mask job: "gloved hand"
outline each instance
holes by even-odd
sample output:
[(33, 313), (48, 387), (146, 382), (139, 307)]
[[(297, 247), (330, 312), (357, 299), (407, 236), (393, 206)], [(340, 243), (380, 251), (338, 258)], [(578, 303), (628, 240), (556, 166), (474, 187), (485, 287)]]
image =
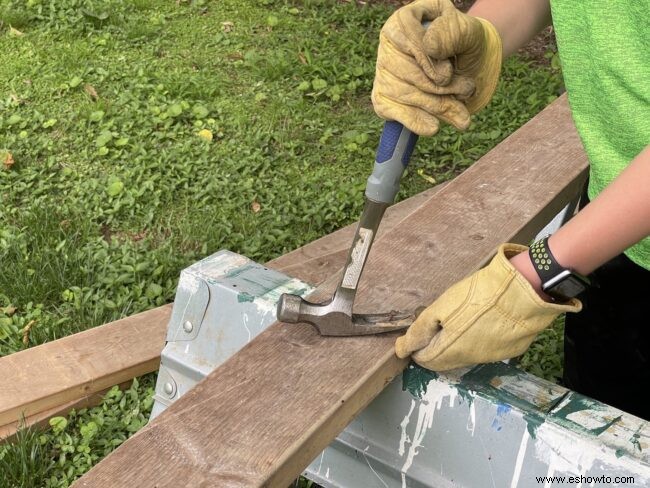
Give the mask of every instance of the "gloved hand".
[[(502, 48), (500, 36), (492, 24), (485, 20), (463, 14), (455, 8), (450, 0), (418, 0), (397, 10), (387, 21), (381, 30), (372, 99), (376, 114), (385, 119), (399, 121), (412, 131), (420, 135), (433, 135), (438, 131), (440, 119), (463, 131), (470, 125), (470, 114), (482, 109), (490, 100), (496, 88), (502, 61)], [(427, 30), (421, 25), (425, 21), (432, 21)]]
[(552, 323), (559, 314), (565, 312), (579, 312), (582, 306), (579, 300), (573, 299), (563, 304), (549, 303), (540, 298), (531, 285), (510, 263), (509, 258), (520, 252), (527, 251), (527, 247), (514, 244), (502, 244), (490, 264), (452, 286), (431, 305), (423, 311), (403, 336), (396, 340), (396, 355), (403, 359), (411, 354), (415, 362), (428, 369), (442, 371), (469, 365), (497, 361), (520, 355), (528, 348), (538, 333)]

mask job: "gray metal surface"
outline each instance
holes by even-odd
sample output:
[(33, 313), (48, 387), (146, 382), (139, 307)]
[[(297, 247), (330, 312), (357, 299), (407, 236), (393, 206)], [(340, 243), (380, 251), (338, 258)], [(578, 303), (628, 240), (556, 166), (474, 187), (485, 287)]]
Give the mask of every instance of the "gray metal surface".
[(161, 354), (161, 364), (157, 381), (151, 418), (155, 417), (170, 404), (185, 393), (214, 369), (237, 351), (275, 320), (277, 301), (282, 293), (288, 292), (300, 295), (313, 290), (309, 285), (256, 263), (243, 256), (224, 250), (196, 263), (182, 271), (177, 290), (167, 335), (167, 342)]
[(560, 211), (537, 235), (534, 240), (540, 239), (555, 232), (563, 225), (574, 216), (578, 205), (579, 205), (580, 197), (578, 196)]

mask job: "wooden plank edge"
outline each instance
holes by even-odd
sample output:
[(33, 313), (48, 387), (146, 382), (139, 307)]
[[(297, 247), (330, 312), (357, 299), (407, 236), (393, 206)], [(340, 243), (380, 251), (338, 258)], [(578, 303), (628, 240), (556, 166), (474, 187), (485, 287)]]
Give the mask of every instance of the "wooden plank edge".
[[(3, 419), (20, 419), (24, 417), (26, 421), (25, 426), (32, 425), (30, 419), (44, 420), (49, 418), (47, 412), (58, 412), (57, 416), (65, 411), (64, 405), (73, 405), (77, 402), (82, 402), (86, 398), (94, 394), (105, 391), (115, 385), (130, 381), (134, 378), (158, 370), (160, 357), (144, 361), (127, 368), (108, 372), (105, 376), (64, 389), (21, 407), (13, 408), (3, 413)], [(3, 438), (3, 429), (8, 425), (16, 424), (17, 420), (10, 420), (0, 428), (0, 439)], [(74, 407), (70, 406), (68, 410)]]
[[(27, 428), (38, 429), (48, 428), (50, 418), (54, 417), (67, 415), (72, 409), (79, 410), (85, 408), (90, 408), (98, 405), (102, 402), (104, 397), (112, 387), (91, 393), (85, 396), (32, 415), (22, 420), (18, 420), (5, 425), (0, 426), (0, 444), (12, 441), (19, 429)], [(121, 390), (125, 390), (132, 385), (133, 378), (117, 385)]]
[[(161, 307), (81, 332), (73, 335), (0, 358), (0, 375), (17, 383), (11, 388), (5, 384), (3, 397), (0, 401), (0, 425), (9, 424), (23, 417), (29, 418), (37, 414), (60, 406), (158, 369), (168, 321), (171, 314), (171, 304)], [(63, 385), (43, 380), (45, 370), (54, 362), (69, 364), (69, 377), (74, 379)], [(29, 374), (37, 378), (49, 388), (39, 388), (32, 384), (28, 389), (22, 383)], [(108, 365), (101, 374), (93, 377), (90, 368), (103, 362)], [(125, 358), (118, 355), (123, 348), (123, 343), (127, 342), (132, 345), (130, 355)], [(18, 400), (12, 404), (8, 404), (9, 392), (18, 392)], [(92, 344), (106, 345), (92, 349)]]

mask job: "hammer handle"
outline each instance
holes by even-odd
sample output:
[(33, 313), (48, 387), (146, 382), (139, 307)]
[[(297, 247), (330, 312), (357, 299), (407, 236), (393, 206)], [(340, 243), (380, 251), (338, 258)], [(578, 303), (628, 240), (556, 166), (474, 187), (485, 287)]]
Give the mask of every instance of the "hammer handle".
[(409, 161), (419, 135), (412, 132), (397, 121), (387, 121), (384, 125), (377, 153), (373, 171), (368, 180), (365, 194), (368, 199), (379, 203), (392, 204), (399, 189), (400, 181)]

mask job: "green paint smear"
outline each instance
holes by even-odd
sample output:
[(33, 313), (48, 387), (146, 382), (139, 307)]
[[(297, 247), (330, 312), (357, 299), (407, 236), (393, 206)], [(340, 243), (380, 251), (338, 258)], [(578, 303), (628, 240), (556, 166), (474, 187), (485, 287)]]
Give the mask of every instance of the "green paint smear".
[(248, 302), (253, 302), (255, 298), (254, 296), (246, 292), (240, 292), (237, 297), (237, 299), (239, 303)]
[[(640, 435), (641, 434), (637, 431), (632, 437), (630, 440), (631, 444), (633, 445), (634, 449), (640, 451), (638, 452), (642, 452), (642, 448), (639, 442)], [(641, 428), (640, 426), (639, 431)]]
[[(477, 395), (502, 404), (507, 404), (521, 411), (526, 421), (529, 434), (535, 438), (537, 428), (544, 423), (548, 408), (541, 408), (509, 392), (492, 385), (493, 379), (511, 376), (516, 376), (524, 378), (529, 376), (526, 372), (501, 362), (488, 364), (478, 365), (463, 375), (460, 383), (456, 385), (457, 392), (462, 401), (467, 401), (470, 406)], [(439, 378), (439, 374), (421, 367), (414, 363), (410, 363), (403, 373), (402, 378), (402, 389), (420, 400), (426, 392), (429, 382)]]
[[(576, 432), (596, 437), (602, 434), (622, 419), (622, 415), (618, 416), (598, 427), (589, 429), (569, 419), (568, 416), (575, 412), (586, 410), (595, 411), (602, 411), (607, 407), (600, 402), (575, 392), (569, 392), (561, 408), (551, 414), (550, 418), (566, 428)], [(616, 456), (620, 457), (624, 454), (629, 452), (624, 449), (616, 449)], [(633, 437), (630, 441), (633, 446), (637, 447)]]
[(239, 276), (245, 272), (255, 268), (258, 267), (254, 264), (248, 264), (234, 269), (228, 272), (225, 276), (227, 278), (234, 278)]
[(537, 412), (528, 412), (523, 414), (525, 420), (527, 425), (527, 430), (531, 438), (536, 439), (536, 434), (537, 430), (546, 420), (544, 415)]
[(402, 390), (407, 391), (413, 396), (419, 399), (426, 393), (429, 382), (438, 378), (440, 376), (435, 372), (424, 368), (414, 363), (412, 361), (404, 371), (402, 377)]
[(590, 430), (591, 433), (597, 436), (601, 434), (611, 427), (614, 424), (622, 419), (622, 415), (619, 415), (619, 416), (606, 423), (606, 424), (601, 427), (597, 428), (591, 429)]
[(524, 380), (531, 375), (520, 369), (502, 362), (479, 365), (475, 367), (463, 376), (462, 381), (463, 386), (468, 390), (472, 391), (475, 395), (479, 395), (485, 398), (496, 398), (499, 403), (508, 404), (522, 412), (523, 417), (526, 422), (529, 435), (534, 439), (536, 438), (536, 431), (545, 421), (545, 417), (548, 410), (546, 407), (540, 407), (510, 392), (493, 385), (492, 383), (495, 379), (514, 376)]
[(299, 296), (304, 296), (308, 293), (310, 293), (313, 289), (312, 287), (306, 286), (304, 287), (298, 288), (294, 290), (292, 290), (292, 293)]
[[(537, 429), (548, 420), (559, 423), (572, 431), (593, 436), (599, 436), (613, 425), (621, 420), (621, 415), (596, 428), (588, 429), (566, 418), (571, 414), (583, 410), (601, 410), (605, 407), (601, 403), (574, 392), (569, 392), (555, 399), (548, 405), (537, 405), (501, 388), (494, 384), (496, 379), (512, 376), (519, 377), (524, 380), (531, 375), (519, 369), (501, 362), (475, 366), (463, 376), (460, 383), (456, 385), (457, 391), (462, 400), (466, 401), (471, 405), (475, 396), (480, 396), (502, 404), (507, 404), (521, 411), (526, 422), (528, 432), (532, 438), (536, 438)], [(439, 378), (439, 374), (421, 367), (413, 362), (403, 371), (402, 380), (402, 389), (420, 400), (426, 392), (430, 382)], [(636, 449), (641, 450), (637, 435), (629, 440)], [(557, 411), (552, 410), (561, 404), (563, 406)], [(626, 451), (622, 451), (616, 455), (622, 455)]]

